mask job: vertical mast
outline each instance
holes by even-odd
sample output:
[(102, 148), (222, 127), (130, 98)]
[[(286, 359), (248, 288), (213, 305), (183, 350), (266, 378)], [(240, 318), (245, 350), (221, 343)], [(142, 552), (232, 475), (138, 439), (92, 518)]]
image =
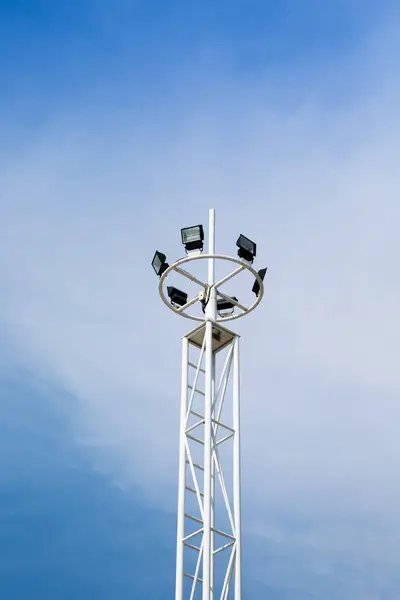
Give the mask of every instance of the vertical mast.
[(240, 436), (240, 374), (239, 351), (239, 337), (235, 338), (233, 350), (233, 427), (235, 431), (233, 443), (233, 490), (234, 510), (235, 532), (236, 543), (235, 562), (235, 600), (241, 600), (242, 585), (241, 578), (241, 477)]
[(214, 362), (212, 340), (213, 324), (216, 320), (216, 292), (214, 288), (215, 272), (214, 256), (215, 252), (215, 210), (210, 208), (209, 217), (209, 245), (208, 252), (211, 256), (208, 260), (208, 291), (209, 295), (206, 310), (206, 324), (205, 335), (206, 339), (205, 398), (204, 427), (204, 497), (203, 570), (203, 600), (211, 600), (213, 550), (212, 545), (212, 498), (213, 494), (212, 485), (212, 416), (214, 381)]
[(186, 427), (188, 376), (189, 350), (189, 341), (185, 336), (182, 340), (182, 361), (181, 384), (181, 401), (180, 424), (179, 464), (178, 508), (177, 533), (176, 566), (176, 575), (175, 600), (184, 600), (183, 592), (184, 554), (184, 546), (183, 542), (185, 527), (185, 499), (186, 477), (186, 445), (185, 441), (186, 437), (185, 431)]

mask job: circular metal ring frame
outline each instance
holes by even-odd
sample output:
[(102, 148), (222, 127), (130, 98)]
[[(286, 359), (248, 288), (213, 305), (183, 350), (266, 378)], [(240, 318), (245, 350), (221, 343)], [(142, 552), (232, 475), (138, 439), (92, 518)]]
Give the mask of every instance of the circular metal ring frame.
[[(251, 266), (245, 262), (237, 258), (231, 257), (227, 255), (215, 254), (197, 254), (192, 256), (188, 256), (178, 260), (167, 268), (161, 277), (159, 284), (159, 293), (162, 300), (170, 310), (185, 318), (199, 322), (205, 322), (205, 318), (194, 316), (174, 307), (164, 293), (164, 285), (169, 274), (174, 271), (183, 276), (177, 269), (187, 263), (197, 260), (201, 260), (213, 258), (219, 260), (227, 261), (240, 266), (251, 273), (259, 283), (260, 289), (259, 293), (255, 301), (247, 310), (240, 313), (223, 317), (217, 316), (217, 322), (224, 322), (234, 320), (246, 315), (253, 311), (259, 304), (263, 298), (264, 290), (264, 286), (263, 281), (257, 271)], [(218, 295), (218, 287), (217, 292)]]

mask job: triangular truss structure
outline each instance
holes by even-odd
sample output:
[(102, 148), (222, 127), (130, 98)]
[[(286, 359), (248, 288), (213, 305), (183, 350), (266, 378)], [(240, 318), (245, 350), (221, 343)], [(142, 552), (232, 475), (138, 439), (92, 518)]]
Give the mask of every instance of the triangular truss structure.
[(212, 321), (206, 322), (185, 336), (182, 342), (182, 384), (181, 407), (177, 549), (176, 600), (241, 600), (240, 480), (239, 413), (239, 336)]

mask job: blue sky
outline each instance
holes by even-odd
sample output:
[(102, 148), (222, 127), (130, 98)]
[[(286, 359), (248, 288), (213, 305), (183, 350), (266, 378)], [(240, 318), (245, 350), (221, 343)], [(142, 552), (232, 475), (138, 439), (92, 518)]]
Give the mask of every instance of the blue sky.
[(254, 238), (270, 272), (265, 303), (239, 330), (243, 335), (243, 475), (244, 597), (279, 600), (398, 600), (400, 589), (398, 547), (400, 542), (398, 408), (400, 385), (398, 366), (398, 221), (400, 85), (398, 63), (399, 12), (394, 1), (266, 1), (174, 2), (85, 0), (78, 2), (0, 2), (0, 202), (2, 229), (0, 240), (0, 594), (2, 599), (173, 598), (174, 575), (177, 441), (181, 323), (162, 306), (148, 261), (161, 243), (169, 256), (180, 256), (179, 228), (206, 219), (209, 206), (217, 208), (218, 248), (229, 253), (238, 228)]
[(202, 87), (218, 70), (230, 72), (235, 78), (254, 79), (269, 71), (275, 78), (286, 77), (302, 80), (305, 73), (324, 71), (335, 61), (343, 61), (388, 14), (395, 3), (382, 2), (377, 13), (375, 2), (350, 2), (342, 0), (326, 5), (314, 0), (299, 2), (288, 0), (277, 3), (266, 3), (259, 0), (214, 3), (152, 2), (113, 2), (85, 0), (81, 3), (51, 2), (2, 3), (1, 38), (0, 46), (3, 87), (8, 93), (1, 95), (4, 109), (13, 105), (14, 113), (26, 125), (38, 122), (52, 111), (88, 109), (98, 88), (102, 89), (95, 108), (111, 103), (110, 107), (137, 106), (139, 110), (149, 103), (153, 110), (162, 109), (166, 102), (182, 100), (181, 81), (189, 76)]

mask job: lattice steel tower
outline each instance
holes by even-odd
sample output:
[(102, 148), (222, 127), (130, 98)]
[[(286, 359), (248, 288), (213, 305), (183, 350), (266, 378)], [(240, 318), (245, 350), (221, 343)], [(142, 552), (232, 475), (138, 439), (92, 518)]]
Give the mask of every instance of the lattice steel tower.
[[(156, 251), (151, 265), (160, 278), (159, 291), (163, 302), (178, 315), (197, 321), (199, 325), (182, 338), (182, 363), (177, 540), (176, 581), (175, 600), (242, 600), (241, 567), (240, 431), (239, 336), (225, 327), (222, 323), (247, 315), (259, 304), (263, 296), (263, 282), (267, 268), (256, 271), (252, 266), (256, 251), (256, 244), (241, 234), (237, 240), (238, 258), (215, 253), (215, 211), (211, 209), (209, 215), (209, 236), (208, 253), (203, 253), (204, 231), (201, 225), (181, 229), (182, 239), (187, 256), (168, 266), (165, 254)], [(223, 293), (220, 288), (243, 272), (251, 273), (253, 287), (245, 290), (255, 295), (249, 303), (239, 302), (237, 298)], [(183, 277), (196, 287), (196, 292), (191, 299), (180, 289), (166, 284), (170, 275)], [(208, 268), (207, 282), (183, 268), (188, 263), (192, 270), (205, 262)], [(234, 269), (216, 281), (216, 267), (233, 265)]]

